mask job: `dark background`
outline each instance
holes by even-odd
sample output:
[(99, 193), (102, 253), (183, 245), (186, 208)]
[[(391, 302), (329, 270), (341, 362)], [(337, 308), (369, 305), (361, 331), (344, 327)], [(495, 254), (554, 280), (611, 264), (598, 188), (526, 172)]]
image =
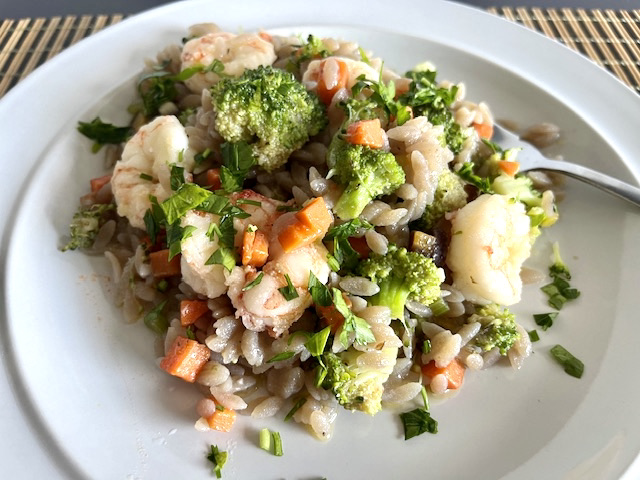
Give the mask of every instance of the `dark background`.
[[(22, 18), (40, 16), (46, 17), (55, 16), (92, 14), (131, 14), (143, 11), (168, 2), (168, 0), (0, 0), (0, 19), (13, 18)], [(492, 6), (533, 7), (605, 8), (620, 9), (640, 9), (640, 0), (468, 0), (457, 2), (485, 8)]]

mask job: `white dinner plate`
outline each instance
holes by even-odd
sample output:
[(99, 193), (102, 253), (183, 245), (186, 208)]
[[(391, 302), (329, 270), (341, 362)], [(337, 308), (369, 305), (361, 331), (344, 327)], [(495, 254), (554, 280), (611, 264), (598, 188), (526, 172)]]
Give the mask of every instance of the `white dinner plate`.
[[(89, 154), (89, 142), (75, 131), (76, 122), (99, 115), (115, 124), (126, 119), (122, 112), (132, 97), (132, 83), (144, 60), (168, 44), (179, 42), (190, 24), (211, 20), (229, 31), (266, 29), (270, 31), (335, 36), (357, 41), (400, 72), (428, 59), (439, 68), (439, 78), (466, 82), (469, 99), (488, 102), (496, 116), (527, 125), (546, 120), (558, 124), (564, 135), (552, 152), (635, 183), (640, 176), (640, 98), (608, 73), (557, 43), (487, 13), (452, 3), (404, 0), (357, 2), (330, 0), (317, 4), (284, 0), (228, 2), (205, 0), (174, 4), (134, 16), (71, 47), (27, 77), (0, 101), (1, 160), (3, 169), (0, 218), (2, 228), (3, 306), (1, 325), (3, 367), (0, 382), (0, 454), (3, 478), (80, 478), (117, 479), (212, 478), (205, 455), (211, 443), (231, 453), (222, 474), (224, 479), (405, 478), (458, 479), (598, 479), (639, 478), (637, 456), (640, 451), (640, 386), (636, 368), (640, 327), (638, 308), (640, 217), (636, 208), (568, 179), (559, 223), (540, 237), (531, 265), (547, 266), (550, 243), (558, 240), (582, 297), (564, 308), (553, 327), (544, 333), (520, 372), (505, 366), (467, 374), (463, 390), (454, 398), (432, 406), (432, 414), (439, 422), (439, 433), (404, 441), (398, 415), (387, 411), (373, 417), (341, 411), (330, 443), (319, 442), (296, 424), (283, 423), (282, 416), (266, 421), (243, 416), (230, 434), (194, 430), (196, 389), (156, 368), (152, 334), (142, 324), (124, 325), (119, 311), (110, 305), (106, 261), (76, 252), (60, 253), (57, 248), (89, 178), (102, 173), (100, 157)], [(559, 342), (586, 363), (585, 375), (579, 380), (569, 376), (550, 358), (549, 349)], [(537, 285), (525, 288), (523, 302), (514, 309), (526, 329), (535, 328), (531, 315), (548, 309)], [(257, 447), (257, 432), (264, 426), (282, 432), (284, 457), (275, 457)]]

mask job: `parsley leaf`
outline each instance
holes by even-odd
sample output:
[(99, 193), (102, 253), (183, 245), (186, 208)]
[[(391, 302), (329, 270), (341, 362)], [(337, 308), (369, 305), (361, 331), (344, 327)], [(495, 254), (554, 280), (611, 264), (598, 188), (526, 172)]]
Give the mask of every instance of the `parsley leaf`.
[(570, 353), (570, 352), (560, 345), (556, 345), (549, 351), (555, 360), (563, 366), (566, 373), (576, 378), (581, 378), (584, 371), (584, 363)]
[(326, 346), (329, 336), (331, 328), (328, 326), (322, 330), (314, 334), (305, 344), (305, 346), (311, 355), (315, 357), (322, 355)]
[(272, 363), (287, 360), (291, 358), (295, 355), (295, 352), (291, 351), (284, 351), (270, 358), (266, 363)]
[(220, 180), (223, 190), (227, 193), (231, 193), (242, 190), (244, 181), (251, 167), (255, 164), (255, 160), (252, 149), (247, 142), (242, 141), (234, 143), (225, 142), (221, 146), (221, 150), (223, 166), (220, 169)]
[(424, 408), (418, 408), (408, 412), (401, 413), (400, 416), (403, 424), (405, 435), (405, 440), (409, 439), (422, 434), (426, 432), (436, 434), (438, 430), (438, 422), (432, 418), (429, 412), (428, 398), (424, 387), (423, 385), (421, 393), (424, 404)]
[(314, 305), (319, 306), (325, 307), (330, 306), (333, 302), (331, 294), (327, 286), (320, 282), (311, 270), (309, 273), (308, 290), (311, 294)]
[(164, 312), (165, 305), (167, 304), (167, 300), (164, 300), (153, 308), (145, 315), (143, 320), (145, 325), (151, 330), (156, 333), (160, 335), (165, 333), (169, 326), (169, 322), (165, 313)]
[(326, 240), (330, 240), (334, 238), (346, 238), (354, 235), (362, 229), (371, 229), (374, 227), (367, 221), (356, 218), (330, 228), (324, 238)]
[(118, 144), (127, 140), (133, 133), (133, 128), (129, 126), (119, 127), (109, 123), (103, 122), (100, 117), (96, 117), (90, 122), (78, 122), (77, 130), (86, 137), (96, 142), (91, 150), (95, 153), (105, 144)]
[(350, 332), (354, 332), (355, 336), (354, 342), (363, 345), (376, 340), (369, 325), (365, 320), (355, 315), (347, 305), (340, 290), (336, 288), (332, 288), (333, 303), (337, 311), (344, 317), (344, 321), (340, 335), (340, 340), (343, 345), (348, 345), (348, 336)]
[(172, 224), (185, 215), (187, 211), (191, 210), (197, 207), (212, 195), (209, 191), (193, 183), (185, 183), (180, 186), (176, 192), (160, 204), (168, 224)]
[(541, 327), (544, 332), (553, 325), (553, 322), (558, 315), (558, 312), (549, 312), (551, 313), (535, 314), (533, 316), (536, 324)]
[(235, 267), (236, 263), (235, 255), (233, 249), (221, 246), (212, 253), (210, 257), (206, 260), (205, 265), (219, 264), (224, 266), (227, 271), (231, 271)]

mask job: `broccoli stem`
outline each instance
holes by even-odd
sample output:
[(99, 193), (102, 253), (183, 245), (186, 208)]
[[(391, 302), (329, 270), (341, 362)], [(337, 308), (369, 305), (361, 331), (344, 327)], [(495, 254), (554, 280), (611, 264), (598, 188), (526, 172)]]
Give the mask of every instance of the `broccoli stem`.
[(380, 289), (379, 293), (369, 299), (373, 305), (383, 305), (389, 307), (391, 311), (391, 319), (404, 319), (404, 310), (405, 304), (410, 293), (409, 289), (405, 287), (405, 283), (403, 279), (394, 277), (388, 277), (379, 284)]
[(358, 183), (349, 183), (335, 206), (334, 210), (340, 219), (347, 220), (357, 218), (367, 205), (372, 199), (372, 197), (368, 190)]

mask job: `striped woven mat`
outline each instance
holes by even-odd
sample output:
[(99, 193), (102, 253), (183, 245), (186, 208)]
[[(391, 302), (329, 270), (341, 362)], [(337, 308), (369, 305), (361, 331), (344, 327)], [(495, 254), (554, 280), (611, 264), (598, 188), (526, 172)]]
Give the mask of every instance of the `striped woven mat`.
[[(640, 9), (625, 11), (604, 10), (523, 8), (502, 7), (488, 9), (491, 13), (502, 16), (511, 21), (522, 24), (562, 43), (586, 56), (599, 65), (615, 74), (624, 82), (640, 93)], [(3, 20), (0, 26), (0, 97), (35, 68), (64, 49), (95, 32), (122, 20), (124, 15), (99, 15), (95, 16), (75, 16), (10, 20)]]

